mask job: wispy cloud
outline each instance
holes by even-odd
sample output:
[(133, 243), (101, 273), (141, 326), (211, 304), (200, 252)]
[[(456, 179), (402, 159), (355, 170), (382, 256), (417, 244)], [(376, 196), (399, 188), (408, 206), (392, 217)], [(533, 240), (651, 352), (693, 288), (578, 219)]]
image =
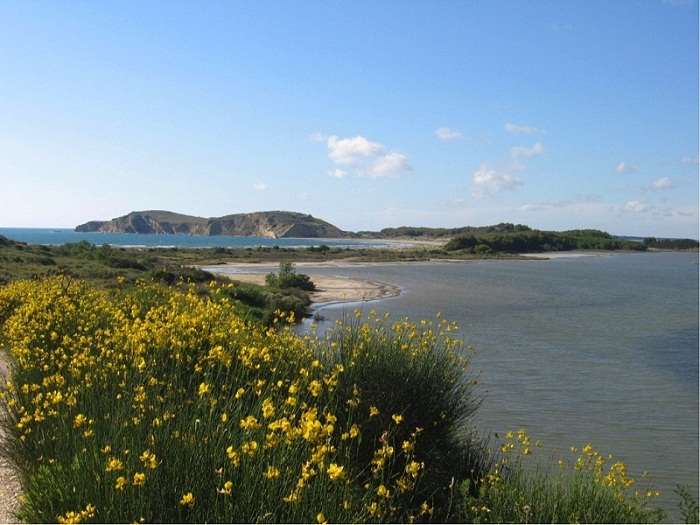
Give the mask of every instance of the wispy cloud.
[[(411, 167), (406, 156), (401, 153), (390, 150), (380, 143), (373, 142), (362, 136), (358, 136), (350, 138), (339, 138), (334, 135), (326, 138), (329, 159), (335, 164), (343, 166), (353, 166), (355, 175), (361, 176), (398, 178), (412, 171)], [(333, 178), (344, 178), (348, 176), (348, 172), (339, 168), (327, 172)]]
[(544, 130), (534, 127), (526, 125), (521, 125), (508, 122), (504, 127), (506, 131), (511, 133), (531, 135), (533, 134), (544, 133)]
[(442, 140), (452, 140), (457, 139), (463, 137), (463, 134), (458, 130), (452, 129), (448, 127), (440, 127), (435, 131), (435, 135)]
[(668, 177), (662, 177), (650, 183), (651, 188), (655, 190), (671, 188), (673, 184), (672, 180)]
[(670, 177), (665, 176), (646, 184), (639, 184), (628, 186), (628, 190), (638, 194), (645, 194), (645, 193), (658, 191), (670, 189), (674, 187), (674, 183)]
[(681, 163), (685, 164), (698, 165), (700, 164), (700, 157), (696, 156), (697, 157), (687, 157), (687, 156), (681, 158)]
[(370, 170), (370, 175), (374, 177), (397, 177), (404, 173), (411, 171), (411, 167), (408, 163), (407, 157), (401, 153), (393, 152), (386, 153), (388, 154), (378, 156)]
[(531, 148), (520, 146), (516, 146), (509, 149), (511, 157), (515, 158), (520, 157), (530, 157), (541, 153), (545, 150), (541, 143), (535, 143)]
[(624, 205), (623, 210), (627, 212), (634, 213), (646, 213), (652, 210), (654, 208), (650, 205), (636, 200), (634, 201), (629, 201)]
[(267, 187), (265, 183), (264, 182), (260, 182), (254, 185), (254, 189), (258, 191), (263, 191), (267, 189)]
[(498, 171), (486, 164), (482, 164), (478, 170), (473, 175), (473, 184), (472, 195), (476, 198), (482, 199), (495, 194), (508, 190), (515, 190), (520, 188), (523, 184), (519, 178), (505, 170)]
[(615, 171), (619, 173), (631, 173), (637, 171), (638, 168), (625, 162), (619, 162), (615, 168)]

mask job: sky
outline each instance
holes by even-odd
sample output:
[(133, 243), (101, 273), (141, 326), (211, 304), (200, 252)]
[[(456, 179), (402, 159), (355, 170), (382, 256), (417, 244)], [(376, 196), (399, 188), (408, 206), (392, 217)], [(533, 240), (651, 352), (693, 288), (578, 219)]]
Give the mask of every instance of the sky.
[(305, 212), (351, 232), (403, 226), (454, 227), (514, 223), (547, 230), (597, 228), (618, 235), (699, 238), (698, 0), (432, 0), (242, 0), (166, 1), (0, 0), (0, 227), (72, 227), (90, 220), (107, 220), (135, 211), (156, 209), (206, 217), (270, 210)]

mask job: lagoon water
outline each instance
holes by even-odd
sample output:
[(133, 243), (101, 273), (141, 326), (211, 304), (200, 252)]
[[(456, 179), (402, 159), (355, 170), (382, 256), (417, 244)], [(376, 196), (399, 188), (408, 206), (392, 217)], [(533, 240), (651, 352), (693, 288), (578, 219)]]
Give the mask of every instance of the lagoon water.
[(606, 454), (610, 453), (628, 465), (630, 475), (638, 480), (640, 491), (647, 488), (641, 474), (648, 469), (654, 489), (662, 492), (657, 502), (672, 514), (676, 509), (675, 483), (687, 484), (698, 495), (698, 393), (698, 253), (637, 253), (545, 260), (398, 264), (304, 268), (307, 273), (341, 275), (398, 285), (402, 293), (397, 298), (347, 305), (329, 305), (319, 308), (326, 319), (318, 325), (321, 330), (356, 307), (418, 320), (433, 317), (437, 312), (460, 325), (463, 338), (477, 350), (472, 362), (478, 371), (484, 400), (474, 422), (480, 432), (504, 432), (525, 428), (535, 442), (538, 438), (548, 450), (555, 446), (561, 455), (570, 456), (569, 447), (592, 444)]

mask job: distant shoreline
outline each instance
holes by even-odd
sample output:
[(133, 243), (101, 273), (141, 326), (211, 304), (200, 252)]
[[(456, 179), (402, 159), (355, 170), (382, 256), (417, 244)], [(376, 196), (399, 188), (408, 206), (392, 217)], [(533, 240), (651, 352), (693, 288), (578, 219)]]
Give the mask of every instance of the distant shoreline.
[[(378, 266), (411, 264), (450, 263), (465, 262), (461, 260), (436, 259), (424, 261), (359, 262), (330, 260), (321, 262), (299, 262), (294, 265), (300, 269), (308, 268), (312, 273), (302, 272), (307, 274), (316, 287), (316, 291), (309, 294), (313, 305), (369, 301), (391, 298), (400, 295), (399, 288), (391, 284), (339, 275), (330, 275), (313, 274), (313, 268), (324, 267), (336, 268), (340, 270), (347, 267), (362, 266)], [(197, 267), (219, 276), (223, 276), (238, 282), (264, 285), (266, 274), (279, 270), (279, 263), (273, 262), (247, 263), (231, 262), (218, 265), (198, 265)], [(549, 259), (609, 256), (604, 252), (551, 252), (546, 254), (538, 253), (521, 255), (535, 259)]]

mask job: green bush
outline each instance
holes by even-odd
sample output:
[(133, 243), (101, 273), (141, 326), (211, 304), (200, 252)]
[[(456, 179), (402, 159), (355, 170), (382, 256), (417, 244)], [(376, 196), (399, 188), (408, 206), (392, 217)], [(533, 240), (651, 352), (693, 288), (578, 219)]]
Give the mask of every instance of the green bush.
[(663, 519), (663, 512), (651, 502), (657, 494), (648, 486), (640, 492), (632, 488), (636, 481), (628, 476), (624, 463), (612, 460), (612, 456), (604, 456), (589, 444), (579, 449), (572, 446), (570, 458), (550, 456), (546, 462), (542, 462), (540, 441), (532, 442), (523, 429), (516, 434), (509, 432), (494, 458), (491, 469), (485, 476), (463, 481), (461, 487), (462, 495), (458, 512), (460, 521), (472, 523), (656, 523)]

